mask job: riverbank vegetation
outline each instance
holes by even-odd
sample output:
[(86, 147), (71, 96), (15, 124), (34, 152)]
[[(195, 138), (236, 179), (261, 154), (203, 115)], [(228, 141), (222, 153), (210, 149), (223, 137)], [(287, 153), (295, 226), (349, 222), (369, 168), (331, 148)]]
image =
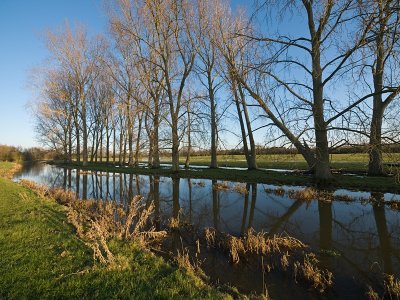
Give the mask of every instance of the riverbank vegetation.
[[(105, 264), (94, 255), (93, 249), (86, 244), (91, 241), (86, 237), (76, 235), (76, 229), (69, 223), (71, 216), (67, 219), (68, 209), (60, 205), (48, 196), (42, 196), (30, 189), (4, 178), (0, 178), (0, 243), (4, 246), (0, 247), (0, 298), (10, 299), (33, 298), (93, 298), (104, 299), (127, 298), (147, 299), (154, 298), (198, 298), (221, 299), (230, 297), (205, 284), (193, 274), (189, 274), (155, 256), (136, 243), (124, 243), (117, 239), (108, 240), (107, 247), (117, 263), (111, 265)], [(10, 163), (0, 163), (1, 174), (8, 174), (14, 165)]]
[(40, 100), (35, 106), (36, 128), (40, 142), (60, 152), (66, 161), (76, 160), (86, 165), (90, 162), (116, 162), (136, 166), (144, 153), (149, 168), (159, 168), (161, 152), (169, 153), (173, 171), (178, 171), (181, 155), (186, 167), (192, 163), (192, 151), (196, 149), (208, 152), (210, 156), (206, 164), (213, 169), (222, 164), (217, 157), (218, 151), (230, 148), (243, 149), (246, 167), (255, 170), (261, 165), (257, 155), (258, 149), (267, 148), (286, 149), (302, 156), (301, 167), (309, 170), (317, 181), (327, 183), (335, 179), (331, 169), (335, 166), (330, 155), (352, 147), (363, 150), (368, 158), (363, 169), (371, 176), (385, 175), (384, 154), (398, 148), (398, 96), (400, 92), (398, 67), (399, 12), (396, 1), (356, 1), (352, 0), (330, 1), (258, 1), (246, 10), (232, 8), (228, 1), (157, 0), (147, 1), (137, 0), (125, 1), (106, 1), (109, 24), (109, 39), (102, 35), (89, 37), (83, 27), (73, 28), (66, 25), (61, 30), (48, 32), (46, 44), (51, 54), (51, 63), (46, 65), (38, 81)]

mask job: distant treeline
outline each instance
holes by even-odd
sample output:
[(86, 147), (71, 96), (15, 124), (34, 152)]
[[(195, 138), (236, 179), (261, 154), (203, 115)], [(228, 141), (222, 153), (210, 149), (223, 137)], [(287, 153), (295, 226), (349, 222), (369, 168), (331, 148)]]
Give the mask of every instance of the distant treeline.
[[(256, 150), (257, 155), (270, 154), (290, 154), (294, 155), (299, 153), (296, 148), (276, 147), (262, 147), (258, 146)], [(339, 148), (333, 149), (329, 152), (332, 154), (346, 154), (365, 153), (369, 153), (369, 145), (355, 145), (351, 146), (343, 146)], [(244, 155), (245, 153), (244, 148), (236, 148), (234, 149), (227, 149), (218, 151), (218, 155)], [(390, 153), (400, 153), (400, 144), (393, 144), (391, 145), (384, 145), (385, 152)], [(210, 156), (210, 150), (191, 150), (191, 156)], [(185, 155), (186, 151), (182, 149), (181, 154)], [(168, 153), (163, 153), (162, 157), (163, 156), (168, 156)]]
[(18, 162), (27, 161), (32, 161), (48, 159), (57, 159), (59, 155), (55, 151), (42, 149), (42, 148), (35, 147), (24, 149), (20, 147), (11, 146), (5, 145), (0, 145), (0, 161)]

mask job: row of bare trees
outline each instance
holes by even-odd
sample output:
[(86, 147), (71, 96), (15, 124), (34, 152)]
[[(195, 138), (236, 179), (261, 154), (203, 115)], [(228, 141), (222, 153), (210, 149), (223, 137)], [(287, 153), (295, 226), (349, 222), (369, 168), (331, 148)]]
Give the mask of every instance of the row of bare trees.
[(210, 149), (211, 156), (210, 167), (218, 167), (217, 151), (223, 140), (223, 123), (236, 128), (231, 116), (238, 120), (238, 136), (244, 151), (249, 169), (257, 169), (255, 132), (263, 127), (268, 141), (286, 143), (296, 148), (319, 180), (328, 181), (332, 178), (329, 156), (331, 149), (356, 143), (369, 143), (369, 175), (380, 175), (384, 173), (382, 154), (384, 143), (397, 143), (397, 121), (389, 115), (395, 111), (400, 90), (399, 57), (399, 0), (258, 1), (250, 18), (244, 10), (233, 11), (226, 0), (110, 0), (107, 7), (109, 18), (110, 38), (100, 37), (89, 38), (81, 27), (72, 31), (67, 25), (61, 32), (48, 34), (48, 46), (54, 62), (46, 69), (40, 86), (41, 96), (36, 109), (37, 129), (41, 142), (63, 151), (68, 161), (74, 156), (85, 164), (89, 161), (110, 161), (137, 165), (141, 154), (147, 153), (148, 165), (155, 168), (160, 167), (160, 151), (168, 148), (171, 154), (173, 170), (179, 170), (179, 155), (184, 145), (188, 166), (193, 143)]

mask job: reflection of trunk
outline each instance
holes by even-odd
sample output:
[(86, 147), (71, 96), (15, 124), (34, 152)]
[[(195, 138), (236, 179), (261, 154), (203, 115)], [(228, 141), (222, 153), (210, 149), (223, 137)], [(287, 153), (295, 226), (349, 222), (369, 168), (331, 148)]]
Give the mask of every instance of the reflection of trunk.
[(66, 190), (67, 184), (67, 169), (65, 168), (63, 168), (63, 189)]
[(105, 200), (107, 201), (108, 200), (109, 192), (109, 172), (107, 172), (106, 175), (106, 196)]
[(213, 217), (214, 229), (218, 231), (219, 229), (219, 213), (220, 203), (219, 194), (218, 190), (213, 187), (217, 184), (217, 182), (216, 180), (212, 180), (212, 184), (211, 187), (212, 191), (213, 209)]
[(137, 195), (141, 195), (140, 182), (140, 176), (138, 175), (137, 174), (135, 178), (136, 184), (136, 189)]
[(189, 224), (192, 224), (192, 183), (190, 178), (187, 178), (189, 198)]
[(79, 175), (80, 170), (78, 168), (76, 171), (76, 184), (75, 182), (76, 188), (76, 198), (79, 199), (80, 191), (80, 173)]
[(154, 210), (156, 226), (159, 231), (160, 228), (160, 202), (159, 187), (160, 177), (156, 175), (154, 177), (153, 199), (154, 197)]
[(248, 229), (251, 229), (253, 226), (254, 215), (255, 207), (257, 196), (257, 185), (256, 183), (252, 183), (251, 186), (252, 193), (251, 196), (251, 204), (249, 217), (248, 224)]
[(175, 219), (179, 217), (180, 206), (179, 199), (179, 190), (180, 178), (178, 177), (172, 177), (172, 184), (173, 192), (172, 196), (173, 200), (173, 218), (175, 218)]
[(87, 184), (88, 186), (87, 178), (87, 174), (85, 173), (81, 176), (83, 177), (82, 188), (82, 199), (85, 200), (87, 199)]
[(133, 198), (133, 175), (131, 174), (129, 174), (129, 180), (128, 195), (128, 203), (130, 203)]
[[(123, 176), (122, 174), (120, 174), (119, 181), (119, 200), (121, 204), (124, 204), (123, 189)], [(124, 175), (125, 176), (125, 173)]]
[(243, 235), (247, 232), (245, 232), (246, 224), (248, 209), (249, 196), (250, 190), (250, 185), (248, 182), (246, 185), (246, 189), (247, 193), (245, 193), (244, 198), (244, 205), (242, 221), (241, 230), (241, 235)]
[(372, 193), (372, 196), (377, 200), (375, 201), (381, 202), (373, 205), (373, 210), (377, 231), (379, 237), (380, 247), (380, 251), (382, 256), (383, 264), (383, 269), (384, 273), (389, 274), (393, 274), (393, 266), (391, 256), (391, 240), (389, 231), (387, 225), (386, 217), (385, 213), (384, 196), (382, 193)]
[(114, 171), (113, 176), (113, 199), (111, 200), (116, 201), (116, 174)]
[[(319, 217), (320, 231), (320, 250), (332, 250), (332, 203), (319, 201), (318, 202)], [(329, 267), (331, 263), (330, 255), (321, 255), (321, 261), (325, 267)]]
[(298, 200), (294, 202), (289, 208), (282, 216), (278, 218), (277, 222), (271, 226), (271, 228), (268, 234), (270, 237), (277, 233), (281, 232), (283, 230), (280, 230), (281, 226), (287, 222), (290, 218), (300, 207), (304, 202), (305, 201)]
[[(180, 178), (178, 177), (172, 177), (172, 193), (173, 207), (172, 216), (175, 220), (179, 220), (180, 207), (179, 198), (179, 192)], [(180, 236), (179, 231), (173, 230), (172, 232), (173, 244), (173, 248), (174, 250), (178, 250), (182, 249), (180, 241)]]
[(68, 169), (68, 190), (71, 190), (72, 182), (72, 175), (71, 177), (72, 170), (70, 169)]
[(149, 191), (147, 195), (146, 206), (146, 207), (150, 207), (149, 206), (153, 200), (154, 194), (154, 179), (152, 175), (149, 175)]

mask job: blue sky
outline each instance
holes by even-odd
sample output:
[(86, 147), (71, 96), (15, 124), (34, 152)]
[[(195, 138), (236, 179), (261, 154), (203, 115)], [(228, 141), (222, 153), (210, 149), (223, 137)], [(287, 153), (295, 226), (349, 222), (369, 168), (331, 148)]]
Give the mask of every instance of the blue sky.
[[(34, 92), (28, 87), (30, 74), (34, 68), (43, 64), (49, 55), (44, 43), (44, 32), (49, 29), (54, 30), (61, 28), (64, 22), (68, 21), (70, 25), (79, 24), (84, 24), (90, 34), (107, 32), (107, 18), (103, 9), (103, 0), (0, 0), (0, 144), (5, 144), (26, 147), (39, 146), (35, 138), (33, 118), (26, 105), (34, 100)], [(267, 30), (279, 24), (280, 28), (295, 34), (299, 33), (303, 20), (290, 13), (286, 16), (291, 20), (287, 22), (277, 22), (276, 18), (271, 18), (272, 24), (267, 22), (262, 28)], [(233, 8), (239, 5), (251, 10), (253, 1), (249, 0), (231, 0)], [(262, 142), (261, 132), (257, 132), (258, 140)]]
[(28, 147), (38, 145), (35, 139), (33, 119), (26, 106), (28, 102), (33, 100), (33, 92), (28, 88), (30, 70), (44, 62), (49, 55), (45, 47), (43, 39), (43, 32), (47, 29), (55, 29), (61, 26), (67, 20), (70, 24), (81, 23), (86, 25), (89, 32), (101, 32), (106, 30), (107, 20), (103, 12), (101, 0), (0, 0), (0, 133), (0, 144), (4, 144)]
[[(34, 100), (34, 93), (29, 87), (29, 79), (31, 70), (43, 63), (49, 55), (44, 43), (43, 32), (48, 29), (56, 29), (62, 26), (66, 20), (71, 24), (82, 23), (87, 27), (89, 33), (106, 32), (107, 20), (103, 8), (103, 0), (0, 0), (0, 144), (5, 144), (26, 147), (38, 146), (34, 131), (34, 120), (27, 107), (28, 103)], [(242, 1), (231, 1), (235, 4)]]

